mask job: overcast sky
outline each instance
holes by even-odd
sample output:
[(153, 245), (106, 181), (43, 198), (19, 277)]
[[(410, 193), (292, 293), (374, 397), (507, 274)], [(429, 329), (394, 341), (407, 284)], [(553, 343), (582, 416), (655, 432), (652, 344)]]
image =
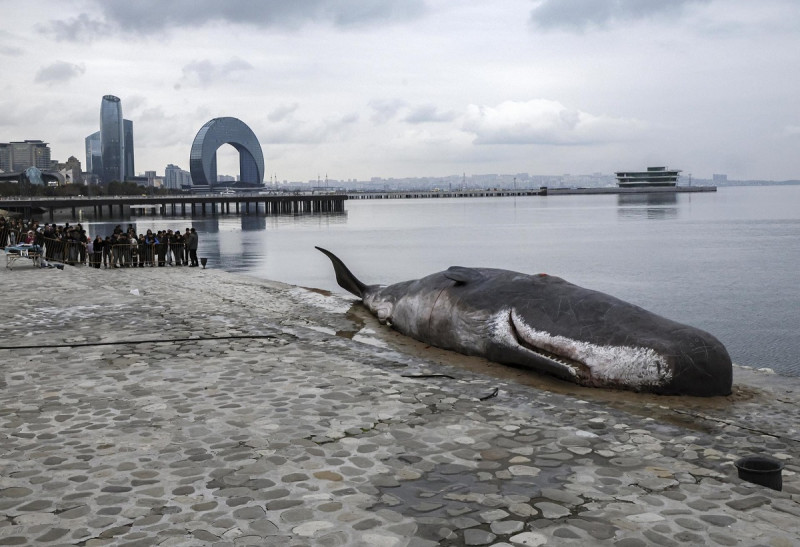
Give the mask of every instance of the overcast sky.
[[(50, 143), (53, 158), (63, 161), (72, 154), (85, 163), (84, 138), (99, 129), (99, 107), (104, 93), (121, 97), (124, 118), (134, 121), (136, 171), (155, 170), (161, 175), (169, 162), (188, 170), (190, 145), (201, 126), (214, 117), (235, 116), (251, 127), (261, 142), (266, 162), (266, 183), (274, 175), (280, 180), (338, 179), (502, 173), (581, 174), (668, 165), (702, 179), (721, 172), (733, 179), (800, 179), (800, 4), (799, 0), (425, 0), (73, 0), (0, 0), (0, 142), (39, 138)], [(238, 174), (238, 155), (230, 145), (219, 148), (219, 174)]]

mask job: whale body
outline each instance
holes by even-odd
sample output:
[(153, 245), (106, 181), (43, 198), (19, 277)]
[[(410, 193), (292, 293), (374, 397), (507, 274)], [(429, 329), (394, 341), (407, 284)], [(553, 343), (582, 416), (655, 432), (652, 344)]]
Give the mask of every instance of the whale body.
[(572, 284), (558, 277), (542, 274), (530, 275), (502, 269), (455, 267), (419, 279), (388, 285), (365, 285), (354, 276), (339, 258), (329, 251), (316, 247), (332, 260), (338, 285), (362, 299), (363, 303), (379, 320), (404, 334), (431, 345), (469, 355), (477, 355), (499, 363), (525, 367), (585, 386), (615, 388), (666, 394), (710, 396), (731, 394), (732, 363), (724, 344), (707, 332), (663, 317), (609, 295)]

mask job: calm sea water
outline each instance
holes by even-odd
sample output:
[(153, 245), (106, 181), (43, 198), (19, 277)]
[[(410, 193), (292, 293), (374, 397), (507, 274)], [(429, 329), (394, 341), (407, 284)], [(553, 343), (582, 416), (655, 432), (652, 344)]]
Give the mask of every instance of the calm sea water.
[(726, 345), (735, 363), (756, 367), (768, 367), (783, 375), (800, 376), (800, 186), (724, 188), (715, 193), (666, 195), (602, 196), (569, 196), (417, 200), (347, 201), (345, 214), (289, 217), (242, 217), (228, 216), (184, 218), (139, 217), (108, 223), (88, 223), (89, 233), (110, 231), (115, 223), (135, 223), (137, 230), (196, 227), (200, 234), (199, 255), (209, 257), (209, 266), (303, 286), (345, 292), (337, 286), (329, 260), (313, 248), (318, 245), (337, 253), (362, 282), (386, 284), (420, 277), (456, 265), (504, 268), (529, 273), (548, 273), (586, 287), (606, 292), (665, 316), (710, 331)]

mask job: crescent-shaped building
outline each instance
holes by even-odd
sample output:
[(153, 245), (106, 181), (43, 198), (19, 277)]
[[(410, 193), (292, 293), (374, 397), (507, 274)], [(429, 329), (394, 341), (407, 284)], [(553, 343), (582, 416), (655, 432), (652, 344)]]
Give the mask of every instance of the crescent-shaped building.
[(212, 186), (217, 183), (217, 169), (216, 152), (218, 148), (224, 144), (230, 144), (239, 152), (240, 164), (240, 182), (262, 184), (264, 175), (264, 160), (262, 150), (255, 134), (248, 126), (238, 119), (231, 117), (222, 117), (213, 119), (204, 124), (198, 132), (192, 144), (190, 155), (190, 171), (193, 185), (207, 185)]

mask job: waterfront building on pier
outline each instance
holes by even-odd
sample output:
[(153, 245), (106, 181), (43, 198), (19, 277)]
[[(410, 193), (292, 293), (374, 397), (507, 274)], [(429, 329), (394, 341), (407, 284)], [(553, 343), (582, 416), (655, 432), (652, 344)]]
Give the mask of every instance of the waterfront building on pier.
[(666, 167), (660, 166), (658, 167), (648, 167), (646, 171), (624, 171), (615, 173), (618, 181), (618, 186), (622, 188), (649, 187), (665, 187), (676, 186), (678, 177), (681, 170), (670, 170)]

